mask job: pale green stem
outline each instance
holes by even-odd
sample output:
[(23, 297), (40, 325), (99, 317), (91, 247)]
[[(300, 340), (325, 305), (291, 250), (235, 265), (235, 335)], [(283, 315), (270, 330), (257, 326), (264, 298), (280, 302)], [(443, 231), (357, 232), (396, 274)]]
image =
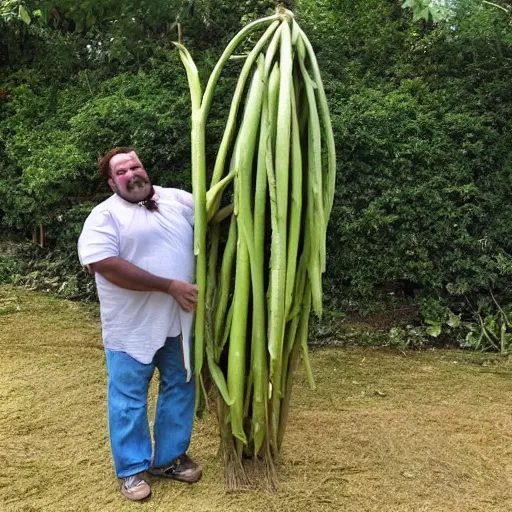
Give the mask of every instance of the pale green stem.
[(281, 387), (282, 357), (285, 329), (285, 313), (286, 259), (289, 169), (291, 122), (291, 104), (293, 61), (290, 28), (288, 23), (283, 22), (281, 31), (280, 48), (280, 55), (281, 73), (279, 87), (279, 102), (277, 114), (277, 125), (275, 155), (275, 186), (276, 202), (273, 214), (275, 214), (277, 231), (272, 230), (272, 264), (271, 268), (272, 306), (269, 322), (270, 379), (273, 387), (272, 398), (272, 432), (274, 446), (277, 446), (277, 434), (279, 427), (279, 412), (282, 393)]
[(302, 154), (297, 111), (297, 107), (295, 99), (295, 91), (292, 89), (292, 142), (291, 177), (292, 181), (291, 194), (291, 201), (288, 242), (288, 248), (286, 272), (285, 318), (289, 315), (291, 309), (295, 284), (295, 279), (297, 264), (297, 257), (302, 221), (302, 189), (303, 185), (302, 180)]
[(317, 60), (312, 45), (304, 32), (297, 26), (298, 30), (306, 49), (312, 69), (314, 78), (317, 88), (317, 92), (324, 133), (327, 155), (328, 164), (326, 184), (324, 191), (325, 225), (327, 224), (332, 208), (335, 189), (336, 171), (336, 157), (334, 137), (328, 104)]
[(282, 17), (278, 14), (277, 14), (256, 20), (250, 23), (237, 33), (225, 49), (211, 73), (206, 87), (203, 102), (203, 110), (202, 114), (205, 120), (208, 115), (213, 97), (213, 92), (217, 83), (223, 68), (235, 49), (243, 40), (246, 36), (261, 25), (275, 22)]
[[(267, 395), (268, 383), (266, 323), (264, 279), (265, 229), (265, 220), (267, 185), (266, 158), (267, 140), (269, 136), (268, 127), (268, 81), (269, 77), (263, 62), (260, 58), (259, 65), (263, 67), (260, 72), (264, 78), (260, 131), (257, 161), (256, 181), (254, 199), (254, 244), (253, 257), (251, 261), (251, 272), (253, 284), (253, 318), (251, 344), (253, 384), (252, 417), (252, 434), (254, 446), (254, 455), (258, 456), (264, 443), (267, 427)], [(266, 53), (274, 51), (277, 46), (271, 43)], [(277, 38), (274, 36), (273, 41)]]
[(216, 158), (211, 182), (211, 186), (215, 186), (220, 180), (225, 168), (227, 155), (230, 148), (236, 125), (238, 111), (247, 80), (256, 59), (267, 42), (279, 25), (279, 21), (275, 21), (268, 28), (248, 56), (241, 71), (233, 97), (226, 125)]
[[(235, 213), (237, 209), (236, 203), (237, 199), (242, 202), (237, 218), (239, 238), (239, 251), (237, 261), (234, 303), (236, 314), (233, 319), (232, 323), (228, 359), (228, 387), (230, 395), (235, 401), (230, 408), (232, 430), (234, 437), (247, 444), (243, 426), (244, 416), (244, 391), (250, 392), (246, 382), (245, 358), (246, 346), (247, 322), (247, 310), (251, 285), (251, 277), (250, 254), (254, 259), (254, 243), (252, 209), (252, 176), (253, 162), (260, 117), (263, 88), (263, 80), (261, 75), (263, 71), (264, 60), (262, 55), (254, 74), (248, 94), (243, 119), (235, 146), (233, 157), (233, 167), (235, 174)], [(257, 322), (264, 321), (264, 316), (252, 320)], [(261, 286), (260, 295), (265, 291)]]
[(231, 285), (232, 269), (236, 252), (237, 234), (236, 218), (233, 215), (231, 222), (227, 241), (224, 250), (221, 268), (214, 320), (214, 342), (217, 349), (216, 358), (217, 362), (220, 355), (219, 347), (224, 344), (222, 335), (225, 328), (225, 318), (228, 302)]
[(204, 352), (205, 317), (206, 273), (206, 232), (207, 228), (206, 213), (206, 186), (205, 123), (201, 118), (201, 88), (197, 69), (188, 51), (181, 45), (175, 43), (180, 51), (180, 56), (186, 70), (189, 84), (192, 108), (191, 151), (192, 179), (194, 202), (194, 253), (196, 257), (196, 282), (198, 289), (198, 300), (195, 317), (194, 367), (196, 383), (196, 411), (198, 407), (201, 386), (200, 377), (203, 364)]
[(325, 223), (322, 190), (321, 132), (320, 123), (317, 109), (313, 83), (305, 67), (305, 50), (301, 37), (297, 42), (298, 58), (306, 93), (309, 114), (308, 119), (308, 197), (307, 216), (310, 224), (311, 244), (310, 263), (308, 267), (312, 290), (313, 308), (319, 317), (322, 313), (322, 272), (325, 265)]

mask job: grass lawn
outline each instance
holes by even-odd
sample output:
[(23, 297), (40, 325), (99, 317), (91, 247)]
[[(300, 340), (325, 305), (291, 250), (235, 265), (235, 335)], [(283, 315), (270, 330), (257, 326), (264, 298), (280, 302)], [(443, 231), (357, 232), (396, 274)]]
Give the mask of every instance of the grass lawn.
[[(98, 315), (83, 305), (9, 287), (0, 288), (0, 511), (99, 512), (132, 510), (185, 512), (392, 511), (423, 512), (512, 511), (512, 364), (510, 358), (457, 351), (402, 352), (381, 349), (329, 348), (314, 351), (311, 358), (318, 390), (310, 393), (302, 368), (297, 373), (281, 464), (278, 468), (279, 488), (274, 492), (264, 489), (228, 493), (225, 488), (215, 418), (209, 414), (196, 422), (190, 454), (203, 463), (204, 478), (193, 486), (167, 481), (153, 481), (153, 499), (143, 504), (128, 503), (119, 493), (110, 456), (106, 412), (106, 376)], [(152, 387), (152, 406), (156, 387)]]

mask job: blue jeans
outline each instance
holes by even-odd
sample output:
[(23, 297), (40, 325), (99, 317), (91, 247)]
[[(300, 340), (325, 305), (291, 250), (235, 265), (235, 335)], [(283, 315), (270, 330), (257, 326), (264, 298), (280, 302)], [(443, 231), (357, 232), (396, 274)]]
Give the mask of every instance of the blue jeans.
[[(180, 337), (167, 338), (164, 346), (157, 351), (151, 364), (142, 364), (123, 352), (105, 350), (108, 375), (108, 412), (110, 439), (116, 473), (120, 479), (147, 470), (152, 464), (157, 467), (167, 465), (180, 455), (186, 452), (189, 446), (193, 421), (195, 401), (194, 378), (187, 383)], [(155, 450), (153, 458), (151, 439), (147, 411), (147, 398), (149, 385), (156, 366), (160, 373), (159, 390), (155, 418), (154, 429)]]

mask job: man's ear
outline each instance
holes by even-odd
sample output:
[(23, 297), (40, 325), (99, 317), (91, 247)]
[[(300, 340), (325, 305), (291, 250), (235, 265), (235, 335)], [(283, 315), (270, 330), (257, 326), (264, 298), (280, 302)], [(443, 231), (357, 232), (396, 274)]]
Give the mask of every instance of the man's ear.
[(112, 191), (115, 192), (116, 190), (115, 184), (113, 180), (111, 179), (113, 178), (109, 178), (108, 181), (108, 183)]

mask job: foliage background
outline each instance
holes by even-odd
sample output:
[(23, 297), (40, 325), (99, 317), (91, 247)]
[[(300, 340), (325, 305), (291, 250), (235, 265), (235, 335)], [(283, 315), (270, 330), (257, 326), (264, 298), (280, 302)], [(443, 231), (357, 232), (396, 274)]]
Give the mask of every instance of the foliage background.
[[(328, 237), (328, 262), (325, 283), (326, 309), (363, 314), (413, 302), (425, 320), (442, 324), (450, 307), (461, 319), (496, 313), (496, 302), (506, 308), (512, 301), (512, 245), (509, 235), (512, 207), (509, 200), (512, 168), (512, 30), (510, 13), (476, 0), (462, 0), (449, 18), (435, 23), (428, 17), (412, 22), (413, 12), (396, 0), (296, 0), (294, 11), (317, 51), (331, 108), (338, 158), (337, 188)], [(252, 0), (235, 4), (206, 0), (73, 2), (69, 0), (6, 0), (0, 9), (0, 222), (5, 241), (0, 256), (0, 280), (24, 282), (76, 298), (91, 298), (95, 292), (91, 281), (78, 265), (75, 246), (81, 226), (91, 207), (109, 194), (107, 187), (94, 174), (97, 158), (115, 145), (135, 145), (156, 184), (190, 188), (188, 88), (184, 71), (170, 41), (177, 39), (177, 23), (181, 23), (183, 38), (205, 78), (228, 40), (250, 19), (272, 12), (274, 1)], [(209, 155), (214, 155), (238, 64), (229, 64), (215, 100), (209, 132)], [(29, 241), (42, 225), (45, 236), (43, 248)]]

